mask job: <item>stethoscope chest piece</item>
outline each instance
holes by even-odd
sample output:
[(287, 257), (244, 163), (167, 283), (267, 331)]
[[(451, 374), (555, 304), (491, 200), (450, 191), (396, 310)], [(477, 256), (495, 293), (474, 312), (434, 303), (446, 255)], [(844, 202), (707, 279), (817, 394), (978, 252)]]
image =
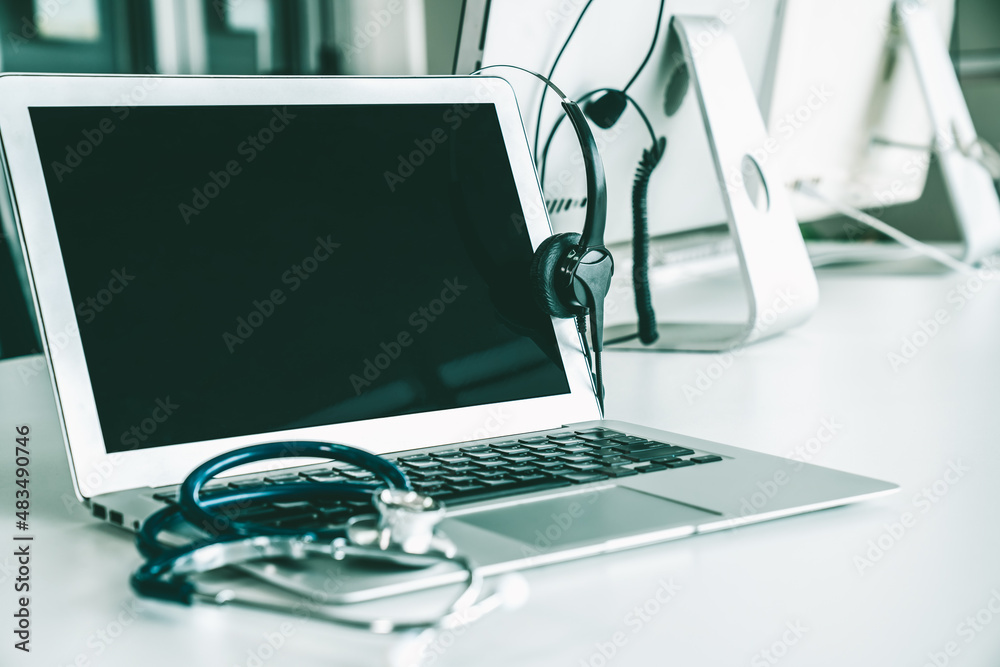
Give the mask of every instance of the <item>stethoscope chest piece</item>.
[(453, 557), (457, 551), (455, 545), (436, 528), (445, 516), (445, 507), (434, 498), (412, 491), (394, 488), (385, 488), (378, 492), (373, 499), (378, 514), (355, 517), (348, 521), (346, 543), (342, 548), (343, 555), (362, 555), (354, 547), (366, 550), (374, 557), (379, 557), (381, 551), (397, 564), (426, 568), (428, 555), (436, 559)]

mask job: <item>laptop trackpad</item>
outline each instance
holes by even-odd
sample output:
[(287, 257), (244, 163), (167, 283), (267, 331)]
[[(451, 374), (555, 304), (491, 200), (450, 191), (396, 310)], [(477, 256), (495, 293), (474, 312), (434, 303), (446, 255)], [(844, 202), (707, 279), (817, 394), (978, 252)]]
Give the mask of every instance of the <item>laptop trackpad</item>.
[(470, 524), (528, 544), (540, 550), (559, 550), (603, 542), (617, 538), (654, 533), (665, 529), (696, 525), (719, 515), (713, 512), (699, 509), (663, 498), (621, 487), (611, 487), (594, 491), (568, 495), (457, 516), (453, 520)]

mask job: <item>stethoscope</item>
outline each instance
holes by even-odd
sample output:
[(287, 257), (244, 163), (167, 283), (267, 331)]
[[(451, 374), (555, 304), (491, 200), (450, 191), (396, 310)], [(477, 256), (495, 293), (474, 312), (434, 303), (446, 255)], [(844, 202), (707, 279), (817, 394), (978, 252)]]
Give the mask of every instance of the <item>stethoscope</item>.
[[(465, 586), (441, 614), (425, 619), (398, 621), (387, 618), (365, 619), (335, 611), (336, 604), (316, 603), (310, 607), (311, 617), (379, 634), (421, 631), (432, 632), (465, 626), (493, 610), (520, 602), (525, 592), (509, 582), (484, 597), (485, 582), (480, 570), (436, 527), (445, 515), (445, 507), (435, 499), (414, 491), (402, 470), (385, 458), (354, 447), (332, 443), (296, 441), (247, 446), (210, 459), (191, 472), (181, 485), (177, 502), (154, 513), (142, 523), (135, 542), (145, 561), (131, 576), (131, 587), (142, 596), (188, 605), (198, 602), (219, 605), (233, 605), (289, 613), (298, 607), (241, 595), (234, 589), (205, 588), (191, 577), (229, 566), (265, 559), (360, 558), (385, 562), (408, 568), (424, 568), (445, 562), (459, 566), (466, 573)], [(373, 473), (377, 482), (305, 482), (281, 483), (247, 489), (227, 489), (203, 498), (203, 487), (220, 473), (250, 463), (290, 457), (320, 458), (348, 463)], [(351, 517), (344, 525), (315, 530), (297, 530), (277, 528), (250, 521), (231, 519), (224, 509), (273, 502), (317, 500), (371, 501), (377, 513)], [(177, 528), (185, 522), (207, 536), (178, 547), (164, 544), (159, 537), (166, 531)]]

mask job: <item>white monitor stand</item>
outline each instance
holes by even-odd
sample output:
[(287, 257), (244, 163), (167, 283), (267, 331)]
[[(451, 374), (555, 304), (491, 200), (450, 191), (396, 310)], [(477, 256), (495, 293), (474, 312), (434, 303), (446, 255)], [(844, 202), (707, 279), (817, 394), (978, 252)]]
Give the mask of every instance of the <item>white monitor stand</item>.
[(934, 130), (933, 151), (940, 164), (949, 197), (964, 244), (963, 260), (975, 262), (996, 252), (1000, 247), (1000, 203), (994, 183), (994, 177), (987, 168), (987, 161), (995, 150), (978, 137), (946, 46), (942, 40), (931, 9), (922, 0), (897, 0), (893, 7), (894, 28), (902, 31), (911, 53)]
[[(719, 19), (711, 16), (677, 15), (671, 20), (667, 51), (668, 67), (672, 68), (668, 80), (668, 105), (673, 111), (697, 98), (713, 157), (716, 172), (749, 303), (749, 316), (746, 321), (716, 323), (658, 322), (659, 339), (648, 347), (637, 340), (614, 344), (611, 349), (719, 351), (735, 348), (779, 333), (804, 322), (813, 312), (819, 297), (815, 275), (782, 180), (751, 156), (769, 140), (753, 89), (735, 43)], [(624, 337), (634, 332), (635, 324), (622, 324), (606, 328), (605, 339)], [(669, 146), (664, 160), (671, 159)], [(696, 95), (687, 95), (692, 86)]]

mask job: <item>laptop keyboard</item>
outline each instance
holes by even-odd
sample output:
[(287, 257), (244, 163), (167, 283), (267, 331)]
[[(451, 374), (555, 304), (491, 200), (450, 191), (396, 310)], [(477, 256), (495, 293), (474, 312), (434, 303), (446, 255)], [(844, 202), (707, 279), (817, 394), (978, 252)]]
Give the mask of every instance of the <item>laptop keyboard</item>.
[[(717, 462), (724, 457), (707, 453), (696, 454), (694, 450), (602, 428), (564, 430), (489, 443), (455, 447), (399, 457), (388, 456), (402, 468), (416, 490), (453, 506), (534, 492)], [(277, 527), (298, 528), (340, 524), (354, 514), (366, 513), (372, 509), (371, 503), (361, 501), (261, 503), (240, 511), (240, 519), (252, 520), (259, 514), (263, 523)], [(206, 485), (203, 493), (207, 496), (224, 488), (252, 488), (264, 485), (309, 482), (374, 482), (373, 474), (354, 466), (338, 463), (295, 472), (285, 471), (230, 480), (218, 480)], [(177, 490), (154, 493), (154, 498), (166, 502), (175, 502)]]

